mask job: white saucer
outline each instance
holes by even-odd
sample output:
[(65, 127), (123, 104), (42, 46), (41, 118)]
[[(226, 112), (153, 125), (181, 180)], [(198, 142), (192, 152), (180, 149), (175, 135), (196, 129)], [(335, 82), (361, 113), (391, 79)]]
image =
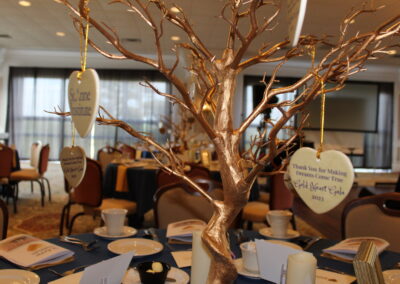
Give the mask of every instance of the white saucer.
[(16, 284), (39, 284), (40, 282), (40, 278), (36, 273), (25, 270), (19, 269), (1, 269), (0, 272), (0, 284), (7, 284), (11, 283)]
[(128, 238), (124, 239), (116, 240), (108, 244), (107, 249), (116, 254), (123, 254), (132, 251), (134, 252), (134, 257), (139, 257), (151, 255), (161, 252), (163, 249), (163, 245), (159, 242), (152, 240), (141, 238)]
[(300, 234), (299, 232), (294, 230), (288, 229), (287, 234), (286, 236), (281, 237), (277, 237), (272, 235), (272, 231), (270, 227), (266, 227), (261, 229), (260, 228), (259, 233), (262, 235), (269, 238), (285, 240), (292, 239), (300, 236)]
[(108, 239), (116, 239), (129, 237), (133, 236), (137, 234), (137, 230), (136, 229), (132, 227), (126, 226), (123, 227), (123, 233), (120, 235), (116, 236), (112, 235), (108, 235), (107, 232), (105, 225), (104, 227), (99, 227), (95, 229), (94, 230), (94, 234), (103, 238)]
[(390, 270), (387, 270), (383, 272), (383, 273), (385, 284), (396, 284), (400, 283), (400, 269), (394, 269)]
[[(166, 281), (165, 283), (185, 284), (189, 282), (190, 278), (188, 274), (184, 271), (180, 269), (175, 267), (171, 267), (171, 268), (167, 275), (168, 278), (171, 278), (177, 280), (174, 282)], [(122, 284), (140, 284), (140, 277), (138, 271), (135, 269), (129, 269), (126, 274), (122, 282)]]
[(255, 279), (259, 279), (260, 277), (259, 273), (251, 272), (245, 269), (243, 265), (243, 259), (241, 258), (239, 258), (234, 260), (234, 264), (236, 267), (238, 274), (242, 275), (243, 276)]

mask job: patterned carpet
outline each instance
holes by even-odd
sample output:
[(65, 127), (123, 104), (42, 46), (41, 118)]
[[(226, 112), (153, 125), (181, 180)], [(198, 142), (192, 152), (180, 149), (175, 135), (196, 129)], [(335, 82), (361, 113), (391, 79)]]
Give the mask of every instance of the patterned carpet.
[[(12, 206), (10, 201), (9, 210), (10, 217), (9, 222), (8, 237), (16, 234), (25, 233), (33, 235), (43, 239), (57, 237), (59, 233), (60, 216), (62, 208), (67, 201), (67, 195), (64, 190), (63, 177), (59, 163), (50, 163), (49, 168), (45, 176), (50, 180), (52, 192), (52, 202), (49, 202), (46, 195), (45, 206), (41, 208), (40, 201), (40, 192), (37, 184), (31, 194), (30, 182), (26, 182), (20, 183), (20, 190), (18, 203), (18, 213), (14, 214), (12, 210)], [(77, 219), (75, 223), (73, 233), (80, 233), (91, 232), (100, 225), (100, 218), (94, 219), (89, 216), (82, 216)], [(299, 218), (297, 218), (297, 228), (300, 233), (304, 235), (315, 236), (321, 235), (318, 231)], [(147, 214), (145, 222), (145, 226), (154, 226), (152, 214)], [(74, 206), (71, 211), (71, 215), (80, 211), (79, 206)], [(257, 230), (265, 226), (264, 224), (255, 224), (254, 229)], [(21, 167), (28, 167), (26, 163), (22, 162)]]

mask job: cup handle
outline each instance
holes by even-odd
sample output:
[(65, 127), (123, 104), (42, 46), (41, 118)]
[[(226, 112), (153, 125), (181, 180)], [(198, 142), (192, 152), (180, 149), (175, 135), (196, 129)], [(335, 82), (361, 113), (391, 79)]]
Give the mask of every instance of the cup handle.
[(267, 214), (266, 217), (267, 223), (268, 221), (269, 226), (271, 226), (270, 216)]
[(101, 217), (104, 223), (105, 223), (105, 216), (103, 212), (101, 212)]

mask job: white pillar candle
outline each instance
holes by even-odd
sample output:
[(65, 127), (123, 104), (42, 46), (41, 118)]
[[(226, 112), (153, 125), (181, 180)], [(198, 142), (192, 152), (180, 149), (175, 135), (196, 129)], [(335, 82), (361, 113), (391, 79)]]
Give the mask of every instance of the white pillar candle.
[(287, 267), (286, 280), (286, 284), (315, 284), (316, 267), (317, 261), (315, 257), (311, 253), (305, 252), (299, 252), (301, 253), (293, 254), (288, 256)]
[(201, 237), (202, 231), (193, 231), (192, 248), (192, 255), (191, 278), (191, 284), (205, 284), (207, 281), (211, 260), (210, 254), (207, 249), (202, 242)]

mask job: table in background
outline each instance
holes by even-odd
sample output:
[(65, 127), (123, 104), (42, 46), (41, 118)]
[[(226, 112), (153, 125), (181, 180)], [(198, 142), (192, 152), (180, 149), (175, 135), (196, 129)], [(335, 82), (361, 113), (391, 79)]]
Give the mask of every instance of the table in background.
[[(132, 219), (131, 225), (137, 228), (141, 228), (143, 223), (145, 213), (151, 209), (153, 209), (154, 202), (153, 197), (157, 189), (157, 169), (149, 169), (138, 167), (128, 167), (126, 171), (126, 175), (128, 187), (128, 192), (119, 192), (115, 191), (116, 182), (117, 180), (118, 164), (109, 164), (106, 169), (103, 185), (103, 196), (110, 198), (120, 198), (137, 202), (137, 208), (136, 213)], [(259, 195), (258, 185), (256, 181), (252, 184), (249, 201), (257, 200)], [(217, 181), (221, 181), (221, 177), (219, 171), (211, 171), (211, 178)]]
[[(80, 246), (60, 242), (56, 239), (50, 239), (49, 241), (58, 245), (74, 251), (75, 253), (75, 261), (60, 265), (54, 267), (54, 270), (62, 272), (82, 265), (91, 265), (110, 258), (116, 255), (107, 250), (107, 246), (111, 241), (97, 237), (93, 234), (76, 235), (81, 239), (86, 241), (90, 241), (94, 239), (98, 239), (99, 248), (86, 253)], [(336, 243), (336, 241), (328, 240), (320, 240), (308, 251), (312, 252), (318, 259), (318, 266), (321, 268), (331, 268), (354, 276), (354, 272), (352, 264), (342, 262), (321, 257), (320, 256), (322, 249), (326, 248)], [(150, 256), (134, 258), (130, 264), (134, 266), (140, 262), (149, 261), (162, 261), (170, 264), (176, 267), (176, 264), (171, 254), (171, 250), (165, 245), (164, 250), (157, 254)], [(400, 261), (400, 253), (396, 253), (388, 251), (384, 251), (380, 256), (383, 271), (384, 270), (391, 269), (396, 263)], [(42, 269), (35, 272), (41, 277), (41, 283), (46, 283), (60, 278), (45, 269)], [(238, 284), (272, 283), (265, 280), (259, 279), (252, 279), (239, 275), (236, 282)], [(240, 249), (232, 237), (231, 240), (231, 248), (234, 254), (239, 257), (241, 256)], [(252, 231), (246, 231), (244, 235), (253, 240), (256, 238), (265, 238), (256, 232)], [(191, 245), (184, 245), (170, 244), (174, 251), (185, 250), (191, 247)], [(16, 268), (16, 267), (2, 259), (0, 261), (0, 269)], [(165, 230), (157, 230), (157, 233), (162, 243), (166, 243)], [(184, 268), (182, 269), (190, 275), (190, 268)], [(139, 231), (137, 237), (143, 236), (143, 231)]]
[(128, 188), (128, 192), (119, 192), (115, 191), (115, 187), (117, 178), (118, 164), (111, 164), (107, 166), (103, 184), (103, 194), (105, 197), (120, 198), (137, 202), (137, 209), (132, 221), (131, 225), (138, 228), (142, 227), (144, 216), (146, 212), (153, 208), (153, 198), (154, 194), (157, 189), (157, 179), (156, 181), (157, 170), (134, 167), (127, 168), (126, 173)]

